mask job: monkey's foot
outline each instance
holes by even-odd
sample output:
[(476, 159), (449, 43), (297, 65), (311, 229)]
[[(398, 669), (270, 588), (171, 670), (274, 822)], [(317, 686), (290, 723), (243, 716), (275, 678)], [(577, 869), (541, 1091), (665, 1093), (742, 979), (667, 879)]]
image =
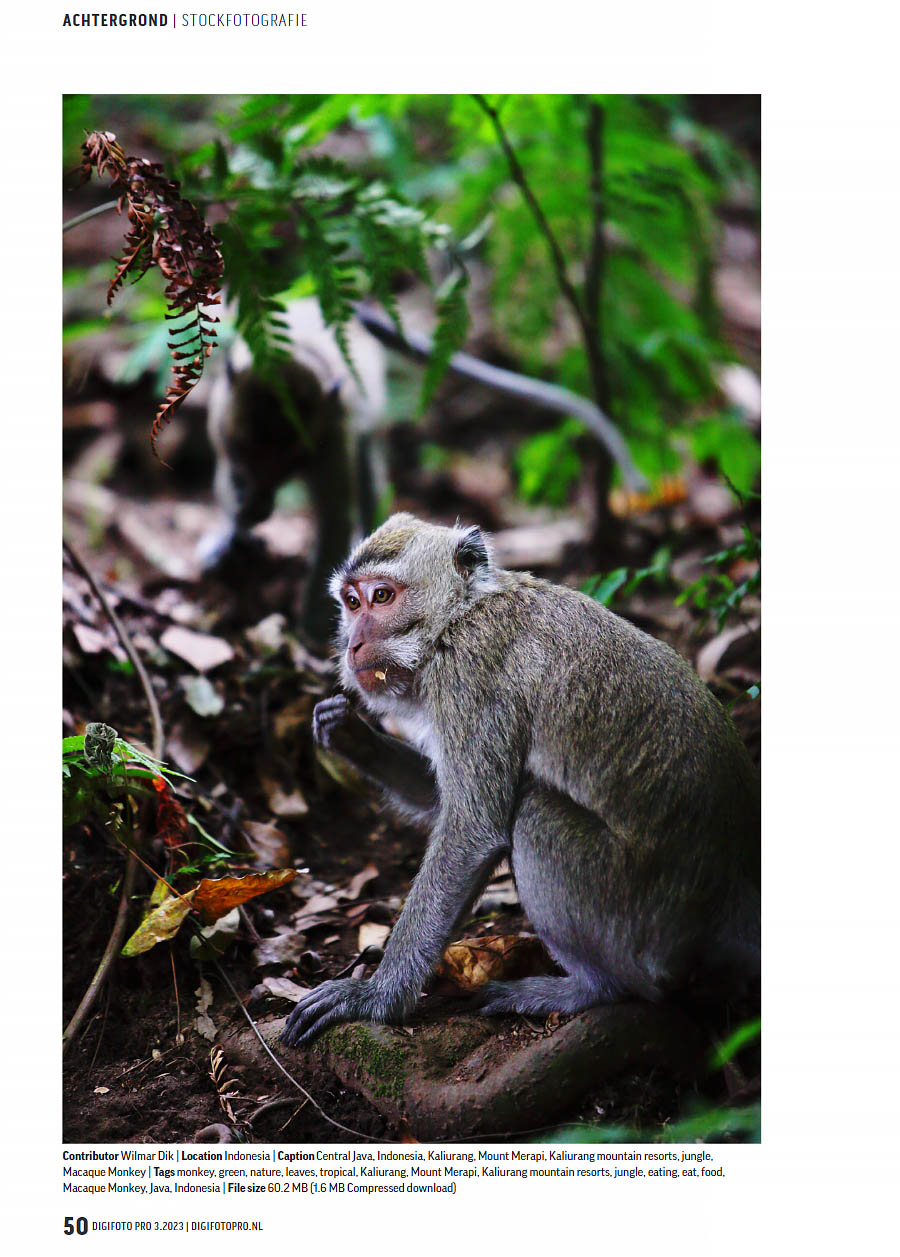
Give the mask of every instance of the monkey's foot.
[(371, 980), (338, 979), (326, 981), (312, 990), (296, 1004), (286, 1022), (280, 1040), (291, 1047), (311, 1042), (330, 1026), (344, 1022), (357, 1021), (388, 1022), (396, 1019), (392, 1009)]
[(201, 538), (197, 544), (195, 553), (205, 573), (209, 575), (227, 574), (234, 567), (242, 567), (264, 558), (267, 553), (265, 541), (248, 531), (230, 526), (220, 531), (210, 533)]
[(482, 989), (478, 1004), (480, 1013), (487, 1016), (513, 1012), (529, 1015), (547, 1015), (553, 1012), (568, 1014), (580, 1012), (596, 1004), (615, 1002), (622, 998), (622, 992), (612, 980), (599, 976), (591, 979), (578, 976), (537, 976), (510, 982), (488, 982)]

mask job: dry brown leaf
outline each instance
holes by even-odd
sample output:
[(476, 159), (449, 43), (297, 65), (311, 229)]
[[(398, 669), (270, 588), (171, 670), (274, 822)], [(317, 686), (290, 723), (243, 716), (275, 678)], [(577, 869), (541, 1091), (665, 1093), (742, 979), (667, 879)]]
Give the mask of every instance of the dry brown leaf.
[[(293, 918), (293, 924), (295, 928), (308, 932), (319, 926), (338, 924), (341, 920), (340, 916), (336, 913), (323, 912), (310, 914), (302, 913)], [(341, 936), (335, 935), (336, 940)]]
[(464, 939), (446, 948), (435, 977), (465, 991), (472, 990), (491, 980), (508, 979), (550, 973), (552, 969), (545, 950), (538, 939), (530, 936), (512, 935)]
[(215, 717), (221, 714), (225, 706), (225, 699), (208, 678), (202, 676), (184, 676), (179, 678), (178, 682), (185, 695), (185, 700), (198, 717), (204, 718)]
[(339, 907), (339, 902), (336, 895), (328, 894), (315, 894), (308, 898), (303, 910), (304, 914), (314, 915), (331, 912)]
[(382, 948), (390, 934), (390, 927), (372, 922), (367, 922), (360, 926), (358, 937), (358, 948), (361, 953), (368, 947)]
[(281, 709), (273, 718), (273, 731), (276, 741), (280, 743), (297, 741), (302, 735), (308, 737), (308, 727), (311, 720), (313, 700), (311, 695), (304, 694)]
[(249, 874), (241, 877), (229, 876), (218, 879), (203, 879), (193, 894), (194, 904), (208, 922), (214, 921), (235, 907), (257, 896), (288, 884), (296, 875), (296, 869), (279, 869), (263, 873)]
[(309, 988), (303, 987), (287, 978), (265, 977), (262, 981), (262, 985), (277, 997), (286, 999), (296, 1003), (309, 992)]
[(245, 630), (245, 636), (258, 652), (264, 655), (275, 653), (284, 644), (287, 624), (286, 617), (280, 613), (272, 613), (254, 626)]
[(356, 900), (360, 895), (364, 887), (378, 876), (379, 870), (373, 863), (369, 863), (358, 873), (353, 877), (346, 887), (337, 891), (335, 896), (340, 900), (345, 902)]
[(303, 934), (292, 931), (286, 931), (260, 940), (259, 944), (253, 950), (253, 961), (256, 966), (261, 967), (272, 965), (286, 965), (295, 966), (299, 963), (302, 952), (305, 948), (306, 940)]
[(199, 1034), (210, 1042), (214, 1041), (216, 1034), (216, 1027), (209, 1014), (209, 1010), (213, 1002), (213, 993), (212, 988), (208, 980), (203, 978), (195, 993), (197, 997), (196, 1012), (194, 1023), (195, 1028)]
[(351, 905), (345, 908), (343, 913), (346, 920), (350, 926), (358, 925), (368, 915), (371, 905), (365, 901), (364, 903)]
[(185, 721), (174, 726), (167, 739), (166, 746), (167, 757), (183, 772), (193, 777), (209, 755), (210, 743), (192, 722)]
[(759, 627), (758, 622), (751, 622), (724, 630), (707, 642), (699, 652), (696, 661), (696, 671), (703, 681), (710, 681), (717, 672), (724, 669), (735, 655), (739, 656), (739, 646), (743, 644), (751, 648), (759, 649), (756, 631)]
[(81, 650), (84, 654), (95, 654), (111, 648), (105, 633), (104, 633), (86, 624), (77, 622), (72, 625), (72, 629)]
[(207, 672), (234, 658), (234, 650), (226, 640), (215, 636), (196, 632), (178, 625), (170, 625), (161, 636), (160, 643), (166, 650), (189, 663), (200, 672)]
[(308, 814), (310, 808), (298, 786), (292, 783), (292, 788), (287, 792), (272, 778), (262, 777), (261, 781), (269, 807), (275, 816), (284, 819), (296, 819)]
[(260, 867), (264, 869), (283, 867), (288, 863), (291, 857), (291, 843), (284, 833), (277, 828), (274, 821), (264, 823), (248, 821), (241, 826), (241, 830)]
[[(314, 914), (301, 913), (293, 918), (293, 924), (295, 928), (308, 932), (317, 927), (325, 925), (343, 924), (340, 914), (325, 912)], [(340, 935), (335, 935), (334, 940), (340, 939)]]
[(275, 816), (283, 818), (298, 818), (307, 814), (309, 810), (308, 804), (285, 764), (266, 756), (259, 756), (256, 761), (256, 772), (265, 794), (270, 809)]
[(690, 507), (695, 517), (701, 522), (711, 525), (720, 523), (734, 514), (737, 506), (735, 497), (731, 489), (717, 482), (698, 479), (690, 487)]
[(507, 907), (517, 907), (519, 903), (519, 896), (511, 875), (505, 878), (492, 880), (473, 909), (473, 913), (480, 912), (488, 912)]

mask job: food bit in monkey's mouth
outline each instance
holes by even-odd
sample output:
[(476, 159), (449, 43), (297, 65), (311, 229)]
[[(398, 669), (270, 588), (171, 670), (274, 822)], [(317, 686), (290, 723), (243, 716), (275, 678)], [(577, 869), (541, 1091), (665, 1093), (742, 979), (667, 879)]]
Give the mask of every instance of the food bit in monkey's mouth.
[(386, 680), (386, 673), (380, 670), (376, 670), (374, 673), (376, 679), (382, 682)]

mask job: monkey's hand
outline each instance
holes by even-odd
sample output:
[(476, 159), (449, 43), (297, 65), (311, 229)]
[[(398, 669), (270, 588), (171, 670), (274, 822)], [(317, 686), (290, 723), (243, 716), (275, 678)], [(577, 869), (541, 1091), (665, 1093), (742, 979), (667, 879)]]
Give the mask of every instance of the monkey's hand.
[(340, 754), (347, 739), (340, 737), (339, 731), (352, 729), (358, 736), (365, 731), (371, 732), (366, 724), (353, 709), (346, 694), (338, 694), (318, 702), (313, 713), (313, 738), (317, 745), (328, 751), (334, 751)]
[(410, 746), (383, 732), (354, 709), (346, 695), (339, 694), (317, 703), (313, 715), (313, 736), (317, 745), (340, 756), (366, 778), (386, 791), (395, 808), (402, 816), (419, 824), (432, 824), (437, 809), (438, 795), (435, 779), (429, 762)]
[(299, 1046), (310, 1042), (331, 1026), (341, 1023), (361, 1020), (379, 1022), (402, 1020), (402, 1009), (397, 1003), (388, 1001), (374, 980), (338, 979), (324, 982), (312, 990), (297, 1003), (287, 1020), (281, 1035), (281, 1041), (290, 1046)]

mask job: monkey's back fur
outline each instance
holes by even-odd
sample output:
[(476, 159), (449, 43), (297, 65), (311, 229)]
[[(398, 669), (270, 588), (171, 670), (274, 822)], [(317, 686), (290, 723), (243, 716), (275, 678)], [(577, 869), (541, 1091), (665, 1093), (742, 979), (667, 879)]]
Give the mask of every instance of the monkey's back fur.
[[(474, 700), (470, 677), (482, 678), (477, 707), (493, 744), (506, 744), (513, 729), (514, 749), (524, 766), (511, 842), (512, 865), (526, 914), (568, 973), (582, 966), (584, 955), (602, 955), (607, 973), (625, 989), (652, 998), (689, 983), (729, 982), (733, 970), (753, 971), (758, 943), (754, 886), (759, 876), (759, 793), (755, 772), (733, 722), (709, 690), (677, 652), (581, 594), (523, 575), (497, 572), (499, 590), (477, 602), (438, 639), (434, 668), (425, 663), (420, 674), (421, 697), (439, 727), (459, 725), (445, 715), (448, 706)], [(566, 878), (548, 879), (545, 872), (556, 863), (566, 869)], [(461, 742), (450, 753), (465, 753)]]

